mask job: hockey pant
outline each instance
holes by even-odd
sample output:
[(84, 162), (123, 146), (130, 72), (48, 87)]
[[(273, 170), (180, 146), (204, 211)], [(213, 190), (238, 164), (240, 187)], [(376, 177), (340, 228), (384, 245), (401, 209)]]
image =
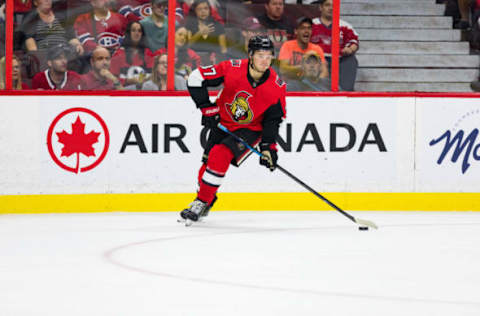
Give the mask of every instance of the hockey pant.
[[(199, 171), (198, 181), (199, 185), (198, 198), (203, 201), (209, 204), (213, 201), (215, 195), (225, 176), (230, 164), (238, 167), (252, 152), (244, 145), (233, 138), (233, 137), (218, 129), (212, 129), (208, 140), (206, 146), (203, 158), (204, 163), (201, 167)], [(260, 141), (260, 132), (252, 131), (248, 129), (240, 129), (233, 132), (245, 140), (253, 147), (257, 145)]]

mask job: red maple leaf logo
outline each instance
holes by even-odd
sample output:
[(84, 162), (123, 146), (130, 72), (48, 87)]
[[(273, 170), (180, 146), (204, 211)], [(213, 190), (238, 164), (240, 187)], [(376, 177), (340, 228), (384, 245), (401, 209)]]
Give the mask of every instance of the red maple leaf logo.
[(78, 115), (76, 121), (72, 125), (72, 133), (70, 134), (65, 131), (59, 132), (56, 133), (58, 137), (58, 142), (64, 144), (61, 155), (68, 157), (75, 153), (77, 154), (77, 158), (76, 169), (75, 173), (78, 173), (80, 164), (80, 153), (81, 153), (88, 157), (91, 156), (96, 156), (92, 145), (98, 142), (99, 132), (89, 131), (91, 132), (85, 135), (85, 124), (81, 121)]

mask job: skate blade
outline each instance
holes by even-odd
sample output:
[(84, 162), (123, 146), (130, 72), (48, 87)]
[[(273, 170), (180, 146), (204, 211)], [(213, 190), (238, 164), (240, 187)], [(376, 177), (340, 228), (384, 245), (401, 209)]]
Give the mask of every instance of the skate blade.
[[(181, 223), (186, 225), (184, 226), (190, 226), (195, 222), (189, 219), (187, 220), (183, 218), (179, 218), (178, 220), (177, 218), (177, 223)], [(201, 216), (196, 223), (199, 223), (204, 221), (204, 220)]]

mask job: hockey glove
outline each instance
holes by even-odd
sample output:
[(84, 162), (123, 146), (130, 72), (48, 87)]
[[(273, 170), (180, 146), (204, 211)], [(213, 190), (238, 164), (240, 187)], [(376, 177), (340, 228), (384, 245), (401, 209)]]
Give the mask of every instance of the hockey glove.
[(260, 145), (260, 150), (262, 155), (260, 158), (260, 164), (265, 166), (271, 170), (269, 171), (273, 171), (276, 167), (276, 165), (278, 158), (276, 144), (262, 143)]
[(200, 108), (202, 112), (202, 119), (201, 124), (204, 126), (211, 128), (215, 128), (220, 121), (220, 114), (219, 116), (220, 107), (214, 103), (210, 103), (200, 106)]

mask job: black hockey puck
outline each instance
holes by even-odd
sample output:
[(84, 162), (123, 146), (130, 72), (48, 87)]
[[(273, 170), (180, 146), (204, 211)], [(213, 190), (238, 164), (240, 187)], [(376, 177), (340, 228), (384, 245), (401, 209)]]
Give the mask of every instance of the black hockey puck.
[(370, 229), (366, 226), (359, 226), (358, 229), (361, 230), (367, 230)]

